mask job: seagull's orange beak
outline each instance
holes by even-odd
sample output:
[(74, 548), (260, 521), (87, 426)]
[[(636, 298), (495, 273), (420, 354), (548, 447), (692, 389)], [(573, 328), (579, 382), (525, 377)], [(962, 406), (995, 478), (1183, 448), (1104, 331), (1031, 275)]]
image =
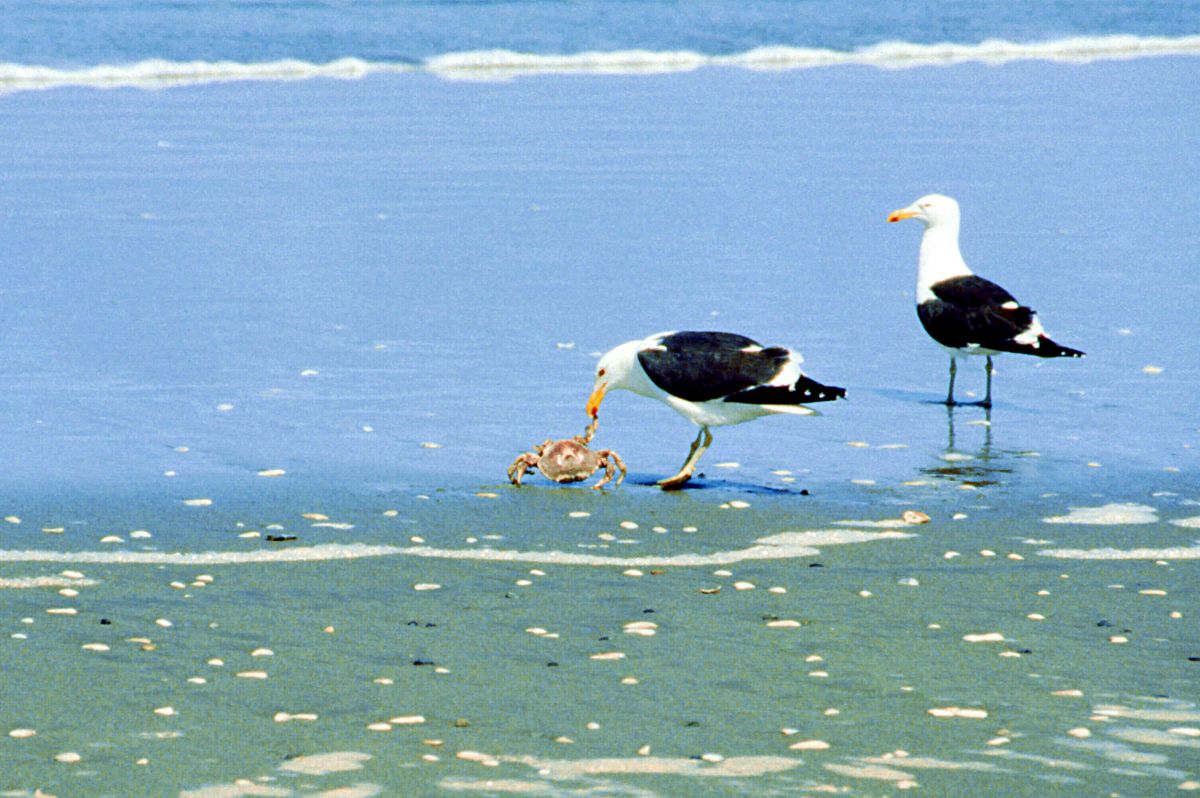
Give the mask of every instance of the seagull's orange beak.
[(602, 382), (597, 385), (587, 400), (586, 410), (590, 418), (596, 418), (598, 415), (598, 409), (608, 389), (608, 382)]
[(907, 208), (894, 211), (889, 215), (887, 221), (890, 222), (896, 222), (907, 219), (913, 218), (917, 216), (917, 212)]

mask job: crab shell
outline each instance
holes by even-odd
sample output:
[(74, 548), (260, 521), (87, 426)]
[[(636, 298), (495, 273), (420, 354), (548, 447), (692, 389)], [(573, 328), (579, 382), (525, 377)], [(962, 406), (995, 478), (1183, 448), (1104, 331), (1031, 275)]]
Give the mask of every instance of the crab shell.
[(603, 466), (603, 456), (598, 452), (588, 449), (586, 445), (572, 438), (553, 441), (547, 441), (537, 447), (539, 460), (537, 467), (546, 478), (558, 483), (570, 483), (585, 480)]

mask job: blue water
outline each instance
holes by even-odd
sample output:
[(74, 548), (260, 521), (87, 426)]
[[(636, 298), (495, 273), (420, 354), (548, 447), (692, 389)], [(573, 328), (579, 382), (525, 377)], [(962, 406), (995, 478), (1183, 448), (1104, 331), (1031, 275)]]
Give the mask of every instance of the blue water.
[(687, 50), (713, 55), (727, 55), (772, 45), (848, 51), (886, 41), (974, 44), (993, 37), (1020, 43), (1117, 34), (1170, 37), (1200, 33), (1200, 4), (1157, 0), (1115, 3), (1087, 0), (1042, 3), (982, 2), (858, 3), (847, 0), (670, 2), (666, 0), (477, 2), (384, 0), (377, 2), (234, 2), (121, 0), (38, 2), (4, 0), (0, 5), (0, 63), (82, 68), (103, 64), (124, 65), (148, 59), (259, 62), (290, 58), (319, 63), (347, 57), (383, 62), (418, 63), (441, 54), (496, 49), (545, 54), (642, 49), (657, 51)]

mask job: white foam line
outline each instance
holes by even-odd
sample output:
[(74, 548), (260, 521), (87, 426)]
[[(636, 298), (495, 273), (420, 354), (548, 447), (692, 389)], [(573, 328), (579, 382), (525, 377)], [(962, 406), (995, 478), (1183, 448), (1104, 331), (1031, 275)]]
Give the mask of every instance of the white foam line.
[(1111, 548), (1077, 549), (1048, 549), (1039, 551), (1038, 555), (1062, 559), (1089, 560), (1187, 560), (1200, 559), (1200, 542), (1190, 547), (1146, 548), (1123, 550)]
[(1100, 507), (1072, 507), (1067, 515), (1043, 518), (1043, 522), (1050, 524), (1105, 525), (1149, 524), (1158, 522), (1157, 509), (1149, 506), (1135, 503), (1111, 503)]
[(0, 550), (0, 562), (36, 562), (114, 564), (165, 564), (198, 565), (238, 564), (281, 562), (306, 562), (330, 560), (344, 560), (400, 554), (403, 550), (394, 546), (358, 544), (323, 544), (314, 546), (266, 550), (242, 551), (175, 552), (117, 551), (81, 551), (73, 552), (38, 550)]
[(820, 553), (816, 546), (841, 545), (887, 539), (904, 539), (915, 535), (892, 531), (878, 532), (839, 529), (782, 533), (758, 539), (756, 545), (743, 549), (702, 554), (687, 553), (675, 555), (632, 557), (621, 557), (549, 551), (524, 551), (483, 548), (459, 549), (441, 549), (424, 546), (402, 548), (388, 545), (348, 544), (323, 544), (314, 546), (245, 551), (169, 552), (137, 551), (100, 551), (0, 550), (0, 562), (45, 562), (58, 563), (203, 565), (305, 562), (402, 555), (431, 558), (603, 566), (693, 566), (722, 565), (748, 560), (785, 559), (814, 556)]
[(529, 765), (553, 781), (608, 775), (663, 775), (728, 778), (747, 778), (784, 772), (801, 766), (804, 762), (797, 758), (768, 755), (754, 756), (733, 756), (714, 762), (682, 757), (618, 757), (572, 760), (560, 760), (544, 759), (532, 756), (504, 756), (500, 760)]
[(54, 588), (92, 586), (99, 584), (98, 580), (88, 579), (79, 579), (56, 576), (43, 576), (39, 577), (22, 577), (0, 578), (0, 589), (21, 589)]
[(715, 552), (707, 554), (686, 553), (674, 555), (653, 555), (633, 557), (624, 557), (556, 551), (527, 551), (484, 548), (464, 549), (442, 549), (422, 546), (403, 549), (402, 554), (431, 558), (570, 565), (637, 567), (681, 567), (726, 565), (743, 561), (803, 558), (819, 555), (820, 551), (816, 546), (840, 545), (888, 539), (904, 539), (915, 535), (891, 531), (877, 533), (854, 530), (819, 530), (804, 532), (789, 532), (758, 539), (756, 545), (741, 549)]
[(0, 64), (0, 93), (49, 89), (73, 86), (104, 89), (131, 87), (146, 89), (159, 89), (180, 86), (243, 81), (267, 81), (286, 82), (317, 78), (360, 79), (370, 74), (418, 71), (420, 67), (406, 64), (371, 62), (356, 58), (342, 58), (324, 63), (315, 63), (294, 59), (248, 63), (228, 61), (173, 61), (150, 59), (127, 65), (104, 65), (75, 69), (60, 69), (51, 67), (10, 63)]
[(422, 64), (370, 61), (350, 56), (323, 63), (291, 59), (262, 62), (145, 60), (127, 65), (102, 65), (73, 69), (10, 63), (0, 64), (0, 93), (68, 87), (161, 89), (178, 86), (239, 81), (293, 81), (317, 78), (360, 79), (371, 74), (426, 72), (451, 80), (495, 81), (524, 76), (564, 74), (621, 75), (680, 73), (707, 67), (737, 68), (755, 71), (784, 71), (850, 65), (892, 69), (972, 63), (999, 64), (1032, 60), (1078, 63), (1151, 57), (1200, 55), (1200, 35), (1173, 37), (1112, 36), (1078, 37), (1023, 44), (993, 38), (976, 44), (884, 42), (850, 51), (786, 46), (767, 46), (732, 55), (712, 55), (689, 51), (626, 50), (567, 54), (532, 54), (500, 49), (450, 53), (429, 58)]
[(554, 55), (525, 54), (506, 50), (493, 50), (446, 54), (427, 60), (425, 68), (449, 79), (495, 80), (528, 75), (581, 73), (592, 74), (657, 74), (689, 71), (709, 66), (733, 67), (757, 71), (781, 71), (847, 65), (861, 65), (890, 69), (959, 64), (972, 62), (998, 64), (1027, 60), (1086, 63), (1098, 60), (1118, 60), (1167, 55), (1200, 55), (1200, 36), (1170, 37), (1113, 36), (1078, 37), (1026, 44), (991, 38), (977, 44), (884, 42), (850, 51), (784, 46), (767, 46), (732, 55), (708, 55), (691, 51), (657, 51), (635, 50)]

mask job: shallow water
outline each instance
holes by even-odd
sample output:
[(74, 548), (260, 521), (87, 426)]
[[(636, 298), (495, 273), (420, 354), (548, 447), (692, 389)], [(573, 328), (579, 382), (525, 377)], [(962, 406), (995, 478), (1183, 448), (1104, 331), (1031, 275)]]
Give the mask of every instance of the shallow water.
[[(0, 584), (0, 792), (69, 795), (771, 795), (835, 787), (859, 796), (899, 792), (1158, 795), (1196, 787), (1200, 718), (1196, 681), (1197, 438), (1194, 339), (1197, 162), (1190, 158), (1192, 59), (1073, 65), (1034, 63), (883, 72), (857, 67), (766, 75), (716, 69), (657, 77), (548, 77), (502, 84), (448, 84), (427, 75), (375, 76), (361, 81), (195, 87), (164, 92), (62, 90), (4, 97), (0, 261), (7, 263), (4, 380)], [(580, 429), (596, 350), (670, 327), (731, 329), (802, 350), (812, 377), (847, 387), (850, 397), (813, 418), (774, 418), (717, 432), (695, 489), (667, 496), (648, 485), (675, 466), (693, 432), (664, 408), (628, 395), (607, 399), (597, 444), (618, 449), (631, 465), (630, 480), (615, 492), (504, 483), (504, 469), (519, 450)], [(884, 224), (887, 212), (932, 189), (961, 200), (966, 260), (1040, 310), (1052, 335), (1090, 353), (1083, 362), (999, 360), (995, 410), (942, 408), (946, 360), (921, 332), (911, 306), (919, 228)], [(960, 372), (960, 391), (981, 390), (981, 364)], [(929, 525), (886, 523), (912, 508), (931, 515)]]

